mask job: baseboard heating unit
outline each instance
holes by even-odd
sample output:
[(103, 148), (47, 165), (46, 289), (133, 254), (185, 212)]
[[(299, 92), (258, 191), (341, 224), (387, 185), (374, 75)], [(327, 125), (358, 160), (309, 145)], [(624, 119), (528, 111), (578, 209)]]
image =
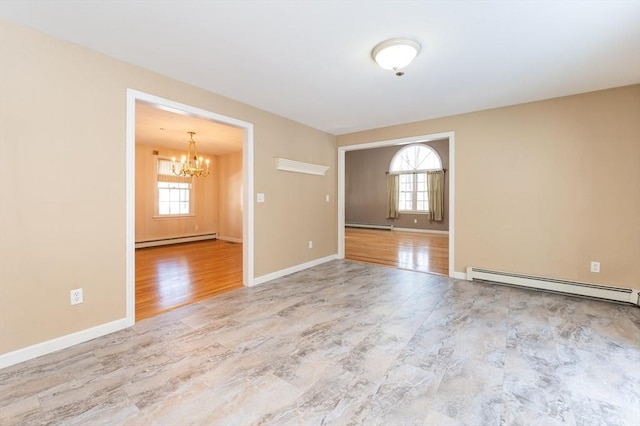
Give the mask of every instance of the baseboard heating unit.
[(345, 227), (359, 228), (380, 229), (387, 230), (391, 230), (393, 229), (393, 225), (382, 225), (362, 224), (345, 224)]
[(556, 279), (483, 269), (474, 267), (467, 267), (467, 280), (473, 280), (488, 281), (503, 284), (523, 287), (565, 294), (599, 299), (640, 305), (639, 290), (635, 289), (604, 286), (600, 285)]
[(207, 234), (187, 236), (155, 240), (140, 241), (135, 243), (135, 248), (141, 248), (157, 246), (163, 245), (176, 244), (190, 242), (200, 241), (204, 240), (217, 239), (218, 237), (217, 232), (212, 234)]

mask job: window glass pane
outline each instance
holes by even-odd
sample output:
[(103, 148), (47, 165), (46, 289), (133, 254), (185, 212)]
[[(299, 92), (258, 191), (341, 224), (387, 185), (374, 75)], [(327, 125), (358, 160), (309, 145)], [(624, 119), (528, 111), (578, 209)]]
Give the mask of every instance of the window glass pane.
[(430, 170), (435, 169), (442, 169), (442, 165), (437, 155), (432, 151), (431, 151), (428, 156), (423, 163), (422, 169)]
[(159, 214), (161, 215), (165, 214), (169, 214), (169, 203), (167, 202), (160, 202), (159, 205)]
[(392, 160), (390, 167), (390, 172), (393, 171), (398, 171), (399, 169), (398, 161), (399, 159), (396, 155)]
[(404, 173), (399, 175), (399, 211), (411, 211), (414, 209), (413, 205), (414, 193), (414, 173)]
[(400, 190), (401, 191), (407, 191), (411, 192), (413, 187), (413, 174), (402, 174), (399, 176)]
[(442, 167), (439, 157), (433, 149), (426, 145), (417, 144), (405, 147), (399, 150), (392, 159), (390, 166), (390, 172), (396, 172), (422, 170), (437, 169), (441, 169)]
[(416, 184), (416, 186), (417, 190), (422, 191), (426, 190), (427, 179), (426, 178), (426, 173), (420, 173), (416, 175), (417, 186)]
[(424, 150), (416, 149), (415, 160), (413, 164), (416, 170), (417, 169), (423, 169), (425, 160), (430, 153), (426, 150)]
[(411, 210), (411, 192), (401, 191), (399, 194), (399, 210), (403, 211), (410, 210)]
[(167, 189), (162, 188), (158, 190), (158, 201), (161, 202), (165, 202), (169, 201), (169, 190)]

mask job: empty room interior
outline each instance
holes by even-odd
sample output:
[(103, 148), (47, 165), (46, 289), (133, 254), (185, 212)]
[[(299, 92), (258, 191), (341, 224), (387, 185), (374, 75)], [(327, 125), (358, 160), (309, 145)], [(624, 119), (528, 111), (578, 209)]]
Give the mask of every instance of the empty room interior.
[(0, 424), (219, 425), (521, 425), (637, 425), (640, 414), (640, 82), (640, 2), (634, 0), (537, 2), (285, 1), (185, 2), (1, 1), (0, 8)]

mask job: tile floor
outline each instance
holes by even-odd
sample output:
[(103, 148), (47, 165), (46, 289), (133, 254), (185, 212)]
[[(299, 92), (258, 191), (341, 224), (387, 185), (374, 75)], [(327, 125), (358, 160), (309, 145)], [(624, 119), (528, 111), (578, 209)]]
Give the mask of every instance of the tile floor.
[(346, 261), (334, 261), (252, 288), (243, 288), (137, 323), (134, 327), (0, 371), (0, 425), (254, 425), (640, 425), (640, 308), (482, 283), (473, 283), (420, 273)]

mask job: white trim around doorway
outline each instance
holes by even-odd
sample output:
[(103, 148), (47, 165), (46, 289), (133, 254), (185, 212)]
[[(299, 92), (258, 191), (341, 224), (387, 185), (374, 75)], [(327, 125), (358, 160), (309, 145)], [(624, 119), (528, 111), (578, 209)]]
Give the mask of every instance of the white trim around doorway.
[(253, 124), (233, 118), (131, 89), (127, 89), (126, 122), (126, 320), (128, 325), (133, 325), (135, 321), (135, 178), (135, 101), (142, 101), (167, 110), (181, 114), (194, 116), (243, 129), (243, 279), (243, 286), (254, 286), (254, 218), (253, 189), (253, 151), (254, 147), (253, 132)]
[(444, 139), (448, 139), (449, 143), (449, 168), (447, 172), (449, 180), (449, 265), (448, 267), (449, 276), (455, 278), (460, 278), (465, 275), (455, 272), (454, 268), (455, 202), (455, 131), (422, 135), (396, 139), (379, 141), (338, 147), (338, 259), (344, 259), (345, 251), (344, 232), (345, 224), (345, 152), (351, 151), (393, 146), (399, 146), (414, 143)]

